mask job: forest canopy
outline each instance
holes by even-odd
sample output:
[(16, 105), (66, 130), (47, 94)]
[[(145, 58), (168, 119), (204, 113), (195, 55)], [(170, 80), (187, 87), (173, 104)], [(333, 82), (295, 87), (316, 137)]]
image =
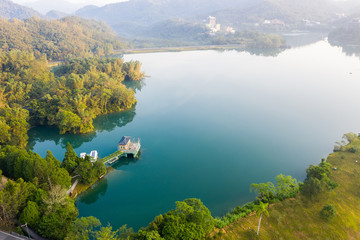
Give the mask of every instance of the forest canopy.
[(115, 112), (131, 108), (136, 102), (134, 91), (125, 87), (123, 80), (140, 80), (144, 76), (141, 70), (141, 63), (136, 61), (126, 62), (119, 58), (94, 58), (74, 59), (63, 63), (51, 72), (45, 57), (37, 58), (31, 53), (15, 51), (0, 55), (0, 122), (1, 130), (0, 145), (8, 144), (25, 147), (27, 139), (27, 131), (30, 126), (41, 125), (54, 125), (59, 127), (61, 133), (85, 133), (93, 131), (93, 119), (98, 115)]
[(85, 57), (104, 56), (112, 53), (114, 49), (120, 49), (125, 47), (124, 43), (120, 41), (111, 28), (104, 23), (92, 20), (75, 17), (69, 17), (58, 20), (43, 20), (35, 17), (30, 19), (20, 20), (14, 19), (12, 20), (0, 19), (0, 48), (4, 53), (15, 49), (23, 51), (33, 52), (35, 56), (46, 55), (49, 60), (59, 60), (68, 59), (76, 57)]

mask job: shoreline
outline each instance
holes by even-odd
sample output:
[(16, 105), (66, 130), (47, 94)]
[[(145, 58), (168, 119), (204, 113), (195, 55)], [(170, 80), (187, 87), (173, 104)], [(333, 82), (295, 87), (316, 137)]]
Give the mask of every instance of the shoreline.
[(223, 50), (234, 49), (238, 49), (240, 48), (245, 49), (246, 46), (243, 44), (235, 44), (231, 45), (208, 45), (190, 46), (186, 46), (166, 47), (142, 48), (126, 49), (124, 49), (114, 50), (113, 55), (120, 54), (127, 54), (146, 53), (167, 52), (178, 52), (187, 51), (208, 50)]

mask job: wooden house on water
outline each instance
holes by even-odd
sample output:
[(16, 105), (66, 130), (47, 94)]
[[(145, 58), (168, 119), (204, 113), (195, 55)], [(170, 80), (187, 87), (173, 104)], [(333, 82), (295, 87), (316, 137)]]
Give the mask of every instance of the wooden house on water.
[(118, 150), (122, 151), (123, 155), (125, 155), (125, 157), (135, 157), (137, 156), (140, 149), (141, 148), (140, 139), (135, 140), (128, 136), (123, 136), (120, 141), (118, 145)]

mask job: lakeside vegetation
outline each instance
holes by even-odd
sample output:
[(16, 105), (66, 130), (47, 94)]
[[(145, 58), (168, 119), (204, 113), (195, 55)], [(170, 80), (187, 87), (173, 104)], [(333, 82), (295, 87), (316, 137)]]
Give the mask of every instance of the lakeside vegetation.
[[(76, 161), (80, 161), (69, 144), (63, 164), (54, 158), (50, 151), (44, 159), (34, 153), (11, 146), (3, 147), (0, 152), (0, 168), (8, 180), (2, 182), (0, 193), (0, 217), (2, 221), (1, 228), (10, 228), (13, 218), (18, 218), (21, 223), (27, 223), (39, 233), (51, 239), (124, 239), (263, 239), (286, 238), (299, 239), (308, 238), (341, 239), (356, 235), (360, 220), (355, 212), (359, 211), (357, 204), (357, 190), (360, 186), (357, 180), (360, 172), (360, 138), (355, 134), (350, 133), (343, 136), (349, 143), (339, 143), (334, 148), (334, 153), (330, 154), (327, 160), (323, 159), (319, 165), (312, 165), (306, 170), (307, 176), (304, 182), (300, 183), (290, 176), (280, 175), (276, 177), (276, 186), (272, 182), (251, 184), (251, 188), (257, 193), (257, 197), (253, 202), (237, 207), (232, 211), (221, 218), (213, 218), (210, 212), (199, 199), (187, 199), (181, 202), (176, 202), (176, 208), (163, 215), (159, 215), (145, 228), (140, 229), (137, 233), (125, 226), (114, 231), (110, 225), (104, 227), (95, 217), (75, 218), (78, 214), (73, 201), (65, 195), (65, 187), (70, 184), (70, 176), (66, 169), (73, 163), (73, 175), (82, 164), (76, 165)], [(87, 181), (81, 178), (82, 183)], [(57, 231), (52, 230), (57, 227)]]
[(334, 149), (335, 152), (329, 155), (326, 161), (322, 161), (319, 166), (310, 166), (307, 170), (307, 177), (303, 184), (300, 184), (300, 193), (296, 197), (287, 199), (283, 201), (270, 204), (268, 208), (269, 216), (263, 218), (259, 236), (256, 235), (256, 230), (259, 218), (256, 215), (252, 214), (245, 218), (241, 218), (237, 221), (224, 228), (215, 230), (212, 235), (212, 239), (291, 239), (356, 239), (360, 237), (358, 232), (360, 219), (357, 213), (360, 209), (359, 204), (358, 190), (360, 189), (359, 179), (360, 175), (360, 153), (358, 150), (360, 146), (360, 138), (355, 134), (345, 134), (345, 140), (350, 140), (347, 144), (344, 142), (336, 145)]
[[(125, 226), (115, 230), (109, 225), (103, 225), (95, 217), (77, 218), (78, 214), (74, 201), (67, 196), (66, 192), (71, 184), (71, 178), (77, 176), (81, 183), (88, 184), (97, 180), (105, 171), (105, 166), (100, 162), (92, 163), (89, 157), (83, 159), (79, 158), (69, 143), (62, 164), (48, 151), (44, 159), (37, 154), (23, 149), (27, 143), (27, 130), (33, 125), (54, 125), (59, 127), (61, 133), (85, 133), (93, 130), (92, 119), (98, 115), (127, 109), (135, 104), (134, 92), (122, 85), (125, 80), (136, 81), (142, 78), (141, 66), (139, 62), (124, 63), (121, 59), (92, 57), (68, 59), (50, 71), (45, 55), (18, 51), (9, 51), (1, 55), (0, 97), (0, 228), (15, 230), (15, 219), (27, 224), (44, 237), (51, 239), (184, 239), (228, 238), (239, 239), (241, 233), (227, 236), (227, 230), (237, 226), (238, 221), (247, 221), (248, 217), (253, 220), (251, 230), (245, 231), (245, 238), (257, 238), (255, 229), (260, 225), (260, 237), (267, 235), (268, 218), (264, 217), (268, 210), (270, 219), (274, 215), (273, 208), (288, 201), (300, 198), (309, 206), (308, 214), (313, 214), (311, 206), (334, 192), (342, 186), (336, 179), (329, 161), (324, 160), (317, 166), (311, 166), (307, 171), (307, 177), (302, 185), (290, 176), (276, 176), (276, 187), (272, 182), (252, 184), (252, 189), (258, 193), (257, 199), (250, 203), (238, 207), (222, 218), (213, 218), (210, 212), (199, 199), (187, 199), (176, 203), (175, 209), (157, 217), (146, 227), (136, 233)], [(337, 221), (339, 203), (327, 202), (316, 209), (316, 216), (328, 224)], [(335, 155), (344, 153), (344, 160), (348, 154), (357, 154), (360, 147), (360, 141), (356, 135), (348, 134), (346, 138), (351, 143), (340, 145)], [(292, 238), (291, 231), (276, 230), (275, 234), (270, 236), (281, 237), (283, 233)], [(274, 224), (290, 209), (284, 208), (278, 214)], [(356, 221), (351, 223), (351, 227), (357, 228)], [(314, 231), (319, 237), (320, 231)], [(255, 212), (260, 216), (253, 216)]]
[(144, 76), (140, 69), (142, 65), (138, 62), (132, 62), (124, 63), (122, 59), (116, 58), (96, 58), (76, 59), (65, 62), (57, 67), (51, 72), (47, 66), (46, 58), (37, 58), (31, 53), (12, 51), (0, 56), (1, 65), (0, 82), (0, 125), (2, 130), (0, 144), (7, 144), (25, 147), (27, 143), (27, 131), (30, 126), (41, 125), (54, 125), (59, 127), (61, 133), (85, 133), (93, 131), (93, 119), (98, 115), (115, 112), (131, 108), (136, 102), (133, 90), (127, 89), (122, 81), (129, 80), (139, 80)]

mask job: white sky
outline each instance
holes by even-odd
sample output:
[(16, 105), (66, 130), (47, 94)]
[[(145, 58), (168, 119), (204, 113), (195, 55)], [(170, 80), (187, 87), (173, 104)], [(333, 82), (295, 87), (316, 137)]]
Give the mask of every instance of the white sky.
[[(100, 6), (102, 6), (110, 3), (121, 2), (125, 0), (89, 0), (65, 0), (68, 2), (75, 3), (86, 4), (84, 3), (92, 4)], [(26, 3), (32, 2), (36, 2), (38, 0), (13, 0), (13, 2), (21, 4)], [(50, 1), (52, 0), (48, 0)]]

